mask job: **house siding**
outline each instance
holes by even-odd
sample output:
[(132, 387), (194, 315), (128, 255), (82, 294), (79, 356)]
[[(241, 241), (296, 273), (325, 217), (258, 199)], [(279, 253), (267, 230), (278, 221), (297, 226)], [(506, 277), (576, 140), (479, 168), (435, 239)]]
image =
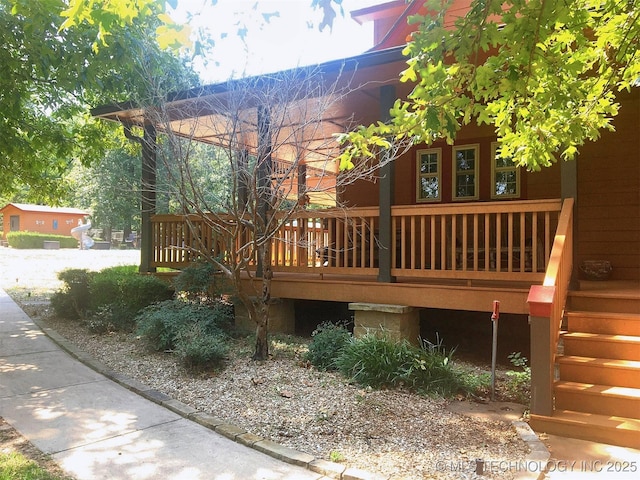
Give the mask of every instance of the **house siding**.
[(578, 158), (577, 245), (577, 262), (590, 259), (595, 260), (609, 260), (613, 267), (612, 279), (640, 281), (640, 89), (636, 88), (630, 93), (624, 93), (619, 97), (622, 105), (619, 115), (614, 119), (615, 132), (604, 132), (600, 139), (583, 147)]
[[(614, 122), (616, 132), (603, 132), (601, 138), (595, 142), (590, 142), (581, 147), (577, 162), (578, 185), (576, 227), (576, 263), (586, 260), (610, 260), (614, 269), (611, 279), (640, 281), (640, 137), (638, 130), (640, 115), (640, 88), (620, 96), (622, 107)], [(491, 144), (496, 139), (488, 127), (469, 126), (462, 129), (456, 140), (456, 145), (479, 144), (480, 153), (479, 188), (479, 201), (491, 201)], [(561, 181), (560, 164), (556, 163), (537, 172), (521, 172), (520, 200), (533, 200), (557, 198), (561, 197)], [(423, 145), (411, 150), (395, 161), (394, 205), (416, 205), (416, 149), (427, 147)], [(379, 187), (377, 183), (358, 181), (340, 196), (350, 206), (378, 206)], [(437, 142), (428, 148), (441, 148), (442, 154), (441, 176), (442, 180), (442, 203), (452, 203), (452, 146)]]
[(78, 225), (78, 221), (82, 221), (87, 213), (69, 213), (62, 211), (33, 211), (25, 210), (10, 204), (0, 210), (4, 218), (2, 234), (2, 239), (6, 241), (6, 236), (10, 231), (10, 218), (13, 216), (19, 216), (19, 231), (25, 231), (67, 236), (71, 236), (71, 229)]

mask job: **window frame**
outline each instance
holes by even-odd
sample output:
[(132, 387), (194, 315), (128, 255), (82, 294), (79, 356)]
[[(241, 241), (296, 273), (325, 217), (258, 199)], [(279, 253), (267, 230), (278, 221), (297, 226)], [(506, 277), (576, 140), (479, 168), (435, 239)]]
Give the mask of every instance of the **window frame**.
[[(442, 202), (442, 148), (429, 148), (427, 149), (420, 149), (416, 151), (416, 203), (427, 203)], [(437, 161), (437, 170), (436, 174), (422, 174), (420, 169), (421, 165), (421, 154), (435, 154)], [(438, 185), (438, 196), (426, 198), (421, 197), (422, 190), (421, 185), (421, 178), (436, 178)]]
[[(452, 148), (452, 201), (460, 201), (479, 200), (479, 175), (480, 153), (480, 145), (477, 143), (473, 144), (455, 145)], [(474, 178), (474, 194), (471, 196), (457, 196), (457, 179), (458, 175), (457, 162), (457, 152), (463, 150), (474, 150), (474, 169), (467, 172), (473, 172)]]
[[(495, 200), (512, 199), (521, 198), (521, 173), (520, 175), (521, 168), (514, 164), (508, 167), (498, 167), (496, 164), (498, 150), (500, 143), (498, 142), (491, 142), (491, 199)], [(516, 194), (498, 194), (497, 191), (496, 173), (501, 172), (505, 172), (508, 171), (514, 171), (516, 176)]]

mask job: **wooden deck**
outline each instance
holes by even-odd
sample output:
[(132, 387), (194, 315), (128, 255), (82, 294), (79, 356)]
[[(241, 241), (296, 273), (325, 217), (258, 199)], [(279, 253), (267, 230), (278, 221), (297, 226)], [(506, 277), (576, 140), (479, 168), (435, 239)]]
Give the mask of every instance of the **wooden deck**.
[[(394, 283), (377, 282), (376, 277), (363, 276), (295, 274), (275, 272), (272, 282), (272, 297), (340, 302), (356, 302), (380, 304), (406, 305), (416, 307), (478, 311), (490, 311), (494, 300), (501, 301), (501, 310), (506, 313), (528, 314), (528, 309), (526, 302), (530, 284), (522, 282), (482, 281), (469, 282), (449, 279), (437, 280), (417, 279), (413, 277), (398, 277)], [(259, 292), (261, 287), (259, 279), (252, 282), (247, 279), (243, 287)]]

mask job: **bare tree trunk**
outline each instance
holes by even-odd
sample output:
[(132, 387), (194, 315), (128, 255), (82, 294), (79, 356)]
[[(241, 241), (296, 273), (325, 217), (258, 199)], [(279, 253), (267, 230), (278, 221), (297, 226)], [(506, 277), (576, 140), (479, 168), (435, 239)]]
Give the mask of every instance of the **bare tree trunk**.
[(265, 305), (261, 303), (256, 310), (257, 315), (256, 322), (256, 337), (255, 350), (252, 359), (259, 361), (267, 360), (269, 355), (268, 323), (268, 305)]
[(261, 261), (258, 263), (262, 265), (262, 294), (258, 302), (256, 309), (256, 338), (255, 351), (253, 357), (254, 360), (267, 360), (269, 355), (268, 323), (269, 319), (269, 307), (271, 296), (271, 282), (273, 274), (269, 257), (270, 251), (267, 245), (261, 245), (258, 250), (258, 254)]

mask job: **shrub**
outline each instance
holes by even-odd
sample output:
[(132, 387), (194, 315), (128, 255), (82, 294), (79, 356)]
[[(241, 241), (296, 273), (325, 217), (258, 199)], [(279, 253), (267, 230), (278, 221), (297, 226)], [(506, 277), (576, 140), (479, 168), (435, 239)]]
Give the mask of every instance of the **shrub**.
[(64, 284), (62, 288), (54, 293), (51, 299), (51, 305), (57, 315), (61, 317), (72, 319), (80, 318), (88, 308), (90, 303), (90, 297), (89, 286), (91, 281), (92, 273), (85, 269), (66, 269), (59, 272), (57, 276)]
[(97, 332), (104, 329), (132, 330), (133, 326), (133, 318), (138, 311), (152, 303), (170, 299), (173, 295), (172, 289), (160, 279), (150, 275), (139, 275), (135, 266), (119, 266), (105, 269), (99, 272), (91, 272), (85, 269), (67, 269), (60, 272), (57, 277), (64, 282), (64, 287), (52, 295), (51, 304), (58, 316), (73, 319), (82, 318), (90, 310), (90, 321)]
[(134, 317), (125, 305), (114, 303), (116, 304), (105, 305), (90, 313), (86, 321), (87, 326), (89, 330), (95, 333), (105, 333), (117, 331), (128, 332), (132, 332), (135, 328), (135, 322)]
[(384, 335), (368, 334), (362, 337), (351, 339), (344, 347), (341, 354), (336, 360), (336, 364), (341, 373), (360, 384), (377, 388), (399, 386), (402, 373), (409, 365), (413, 363), (414, 357), (410, 344), (406, 341), (395, 341)]
[(22, 231), (20, 232), (8, 232), (6, 237), (9, 246), (19, 249), (43, 249), (44, 245), (44, 241), (59, 241), (61, 248), (78, 248), (78, 242), (75, 238), (68, 236), (48, 234), (34, 232)]
[(185, 366), (192, 369), (198, 369), (206, 367), (212, 367), (216, 368), (220, 366), (226, 357), (228, 349), (226, 341), (227, 337), (222, 332), (212, 333), (201, 323), (194, 323), (179, 330), (175, 338), (175, 353)]
[(416, 351), (414, 362), (404, 373), (404, 381), (415, 390), (422, 393), (434, 393), (444, 396), (449, 396), (461, 392), (467, 394), (475, 394), (487, 379), (479, 379), (454, 364), (452, 360), (455, 348), (447, 352), (439, 338), (436, 344), (425, 340), (421, 340), (420, 348), (414, 347)]
[(169, 285), (152, 275), (142, 275), (137, 272), (137, 266), (120, 266), (105, 269), (93, 275), (90, 285), (91, 300), (90, 306), (93, 311), (107, 305), (117, 305), (122, 309), (126, 309), (132, 317), (139, 311), (150, 304), (167, 300), (172, 298), (174, 292)]
[(385, 335), (380, 336), (369, 334), (359, 338), (353, 338), (346, 344), (336, 362), (338, 369), (356, 383), (377, 388), (388, 387), (405, 387), (423, 394), (433, 393), (446, 396), (459, 392), (473, 393), (478, 384), (469, 381), (469, 374), (458, 368), (451, 361), (453, 351), (446, 352), (441, 343), (434, 344), (423, 340), (420, 346), (413, 345), (405, 340), (397, 341)]
[(176, 347), (177, 338), (183, 330), (195, 324), (200, 325), (201, 331), (209, 335), (221, 334), (229, 327), (231, 320), (228, 307), (220, 303), (216, 303), (210, 307), (192, 302), (175, 299), (148, 306), (140, 312), (136, 318), (137, 332), (148, 347), (155, 351), (172, 350)]
[(215, 272), (214, 265), (204, 262), (196, 262), (191, 265), (180, 272), (173, 282), (176, 292), (183, 292), (189, 297), (206, 295), (213, 287)]
[(306, 358), (312, 365), (321, 370), (333, 370), (337, 369), (336, 360), (351, 337), (350, 333), (343, 325), (326, 322), (320, 325), (312, 334), (312, 341), (309, 345), (309, 349)]

